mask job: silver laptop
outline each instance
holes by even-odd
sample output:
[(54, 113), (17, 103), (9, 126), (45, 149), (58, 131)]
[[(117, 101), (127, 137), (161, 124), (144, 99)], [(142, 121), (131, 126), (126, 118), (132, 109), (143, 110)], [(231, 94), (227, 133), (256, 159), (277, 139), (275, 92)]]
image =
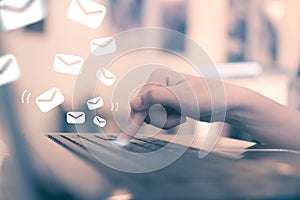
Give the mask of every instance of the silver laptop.
[[(148, 173), (136, 173), (122, 172), (105, 165), (93, 156), (93, 152), (85, 147), (88, 143), (105, 157), (120, 162), (126, 162), (126, 158), (120, 157), (119, 152), (114, 150), (112, 141), (116, 139), (116, 135), (92, 134), (69, 134), (57, 133), (41, 135), (35, 134), (31, 137), (22, 135), (22, 127), (18, 125), (17, 113), (14, 109), (10, 85), (0, 87), (1, 124), (5, 124), (3, 135), (4, 139), (10, 150), (10, 156), (5, 159), (1, 167), (2, 179), (7, 180), (2, 186), (2, 199), (8, 200), (25, 199), (35, 200), (46, 199), (177, 199), (272, 199), (299, 199), (300, 177), (300, 156), (295, 153), (281, 151), (248, 151), (244, 158), (237, 160), (221, 157), (211, 153), (203, 159), (199, 159), (197, 149), (190, 148), (171, 165)], [(162, 148), (168, 148), (169, 153), (182, 150), (182, 145), (170, 145), (165, 141), (152, 138), (134, 138), (125, 150), (137, 153), (144, 153), (155, 152)], [(133, 168), (139, 168), (141, 163), (131, 163)]]

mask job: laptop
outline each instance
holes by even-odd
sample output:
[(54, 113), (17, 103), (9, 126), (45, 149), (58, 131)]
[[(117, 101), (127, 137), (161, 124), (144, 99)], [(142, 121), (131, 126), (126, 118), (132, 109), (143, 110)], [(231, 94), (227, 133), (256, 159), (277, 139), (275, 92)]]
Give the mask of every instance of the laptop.
[[(96, 159), (85, 144), (89, 144), (105, 156), (117, 161), (126, 162), (126, 158), (120, 156), (114, 149), (112, 141), (116, 140), (116, 134), (104, 134), (96, 133), (82, 134), (62, 133), (32, 134), (32, 136), (23, 136), (22, 129), (18, 124), (17, 113), (14, 109), (10, 85), (0, 87), (1, 124), (5, 124), (3, 136), (11, 155), (2, 162), (2, 178), (9, 181), (2, 185), (2, 199), (8, 200), (23, 199), (37, 200), (44, 199), (82, 199), (86, 200), (93, 199), (246, 199), (299, 199), (300, 177), (300, 157), (297, 152), (274, 150), (263, 151), (261, 146), (257, 152), (252, 146), (242, 159), (233, 159), (210, 153), (203, 160), (198, 157), (199, 149), (190, 147), (173, 163), (163, 168), (146, 173), (132, 173), (119, 171), (108, 166)], [(182, 145), (176, 144), (171, 145), (166, 141), (154, 138), (134, 138), (124, 150), (136, 153), (146, 153), (159, 151), (159, 149), (166, 148), (171, 152), (182, 150)], [(140, 163), (131, 163), (133, 168), (138, 167)]]

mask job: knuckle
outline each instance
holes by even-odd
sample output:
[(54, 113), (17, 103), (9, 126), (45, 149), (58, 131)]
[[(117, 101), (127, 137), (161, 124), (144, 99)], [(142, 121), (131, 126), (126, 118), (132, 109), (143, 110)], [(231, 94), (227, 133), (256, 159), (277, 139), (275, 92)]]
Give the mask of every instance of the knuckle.
[(156, 91), (154, 87), (150, 87), (147, 92), (147, 98), (150, 102), (150, 103), (154, 101), (156, 98)]

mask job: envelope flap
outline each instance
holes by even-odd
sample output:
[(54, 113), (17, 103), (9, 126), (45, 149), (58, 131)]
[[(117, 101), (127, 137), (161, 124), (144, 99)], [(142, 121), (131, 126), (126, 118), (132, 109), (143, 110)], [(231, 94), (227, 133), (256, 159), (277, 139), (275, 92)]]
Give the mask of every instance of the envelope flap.
[(69, 66), (74, 65), (78, 63), (83, 62), (83, 60), (80, 56), (65, 54), (58, 54), (57, 53), (56, 58), (59, 60), (64, 63), (64, 64)]
[(93, 14), (102, 13), (106, 13), (106, 8), (103, 6), (95, 2), (88, 0), (76, 0), (76, 1), (78, 5), (85, 14)]
[(0, 1), (0, 6), (2, 9), (6, 9), (14, 11), (21, 11), (25, 10), (33, 4), (36, 0), (4, 0)]
[(102, 68), (102, 71), (101, 69), (104, 78), (110, 79), (114, 79), (115, 78), (114, 74), (109, 71), (109, 70)]
[(13, 62), (14, 58), (12, 55), (4, 55), (6, 56), (2, 56), (0, 59), (0, 75), (5, 72), (12, 62)]
[(0, 75), (4, 73), (13, 61), (11, 58), (9, 59), (7, 59), (5, 63), (2, 65), (0, 65)]
[(88, 100), (88, 103), (93, 104), (97, 104), (101, 99), (101, 97), (98, 97)]
[(45, 102), (47, 101), (51, 101), (55, 98), (56, 94), (60, 91), (59, 90), (58, 88), (53, 88), (45, 92), (38, 97), (38, 101), (41, 102), (45, 101)]
[(100, 118), (102, 117), (96, 116), (96, 120), (100, 123), (106, 122), (103, 120), (105, 119)]
[(110, 37), (104, 37), (106, 38), (96, 39), (92, 41), (92, 45), (94, 45), (98, 47), (102, 47), (103, 48), (107, 46), (114, 41), (114, 38)]
[(85, 115), (83, 112), (68, 112), (68, 116), (72, 117), (73, 118), (77, 119)]

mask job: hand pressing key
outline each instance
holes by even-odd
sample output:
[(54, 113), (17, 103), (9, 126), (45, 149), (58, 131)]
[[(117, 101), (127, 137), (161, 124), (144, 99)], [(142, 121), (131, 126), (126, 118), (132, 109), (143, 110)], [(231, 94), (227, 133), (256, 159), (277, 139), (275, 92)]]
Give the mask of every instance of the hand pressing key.
[[(141, 126), (143, 122), (147, 122), (155, 126), (157, 126), (149, 116), (149, 112), (152, 106), (158, 104), (164, 107), (167, 113), (167, 117), (164, 123), (158, 126), (166, 129), (174, 127), (184, 122), (186, 117), (208, 122), (221, 121), (226, 122), (251, 135), (258, 140), (266, 144), (281, 148), (300, 150), (300, 136), (299, 132), (300, 128), (300, 113), (299, 111), (280, 104), (266, 97), (251, 90), (227, 83), (214, 80), (208, 80), (200, 77), (196, 77), (165, 70), (155, 70), (151, 75), (148, 82), (130, 102), (131, 109), (131, 113), (127, 128), (118, 138), (117, 143), (121, 145), (126, 145), (131, 138), (135, 135), (137, 131)], [(222, 101), (222, 96), (218, 96), (218, 85), (222, 83), (225, 94), (226, 101)], [(226, 118), (218, 117), (218, 109), (221, 116), (225, 108), (226, 114)], [(211, 117), (213, 113), (215, 118)]]
[[(131, 112), (127, 128), (121, 134), (116, 142), (120, 145), (126, 145), (129, 141), (137, 132), (144, 122), (163, 129), (169, 129), (177, 126), (185, 122), (187, 116), (197, 120), (210, 121), (210, 111), (211, 104), (209, 91), (204, 80), (198, 77), (191, 76), (163, 69), (157, 69), (151, 73), (148, 81), (132, 99), (130, 102)], [(167, 115), (165, 120), (154, 120), (160, 117), (151, 116), (151, 111), (157, 104), (163, 107)], [(198, 96), (194, 91), (201, 91)], [(201, 118), (200, 115), (199, 105), (201, 105)]]

